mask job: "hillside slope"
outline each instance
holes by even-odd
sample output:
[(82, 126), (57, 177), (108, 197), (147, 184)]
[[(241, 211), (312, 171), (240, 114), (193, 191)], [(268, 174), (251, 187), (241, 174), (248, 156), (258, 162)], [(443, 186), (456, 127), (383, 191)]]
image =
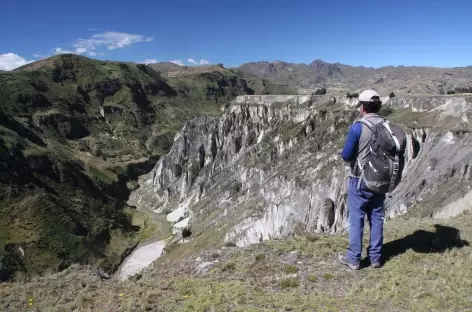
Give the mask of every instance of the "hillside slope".
[(471, 311), (472, 299), (470, 292), (472, 285), (472, 268), (469, 261), (472, 256), (472, 221), (470, 213), (454, 219), (437, 221), (420, 219), (398, 219), (386, 223), (384, 251), (387, 262), (380, 270), (367, 267), (353, 273), (336, 262), (337, 253), (345, 251), (348, 241), (347, 235), (301, 235), (295, 238), (272, 241), (244, 248), (220, 246), (200, 254), (177, 261), (167, 261), (163, 259), (138, 277), (123, 283), (101, 279), (91, 268), (76, 266), (57, 274), (35, 279), (0, 285), (0, 306), (5, 311), (179, 311), (381, 311)]
[(203, 114), (208, 115), (219, 113), (221, 107), (238, 95), (255, 93), (249, 81), (229, 71), (207, 73), (187, 79), (166, 79), (148, 66), (128, 63), (98, 61), (75, 55), (60, 55), (27, 65), (14, 71), (0, 73), (0, 280), (11, 278), (15, 271), (38, 273), (48, 268), (61, 269), (78, 262), (93, 263), (111, 271), (119, 264), (124, 253), (138, 241), (154, 231), (160, 231), (163, 236), (168, 234), (167, 228), (154, 229), (145, 216), (125, 205), (129, 192), (137, 185), (132, 180), (151, 169), (161, 155), (166, 153), (172, 144), (175, 132), (189, 119)]

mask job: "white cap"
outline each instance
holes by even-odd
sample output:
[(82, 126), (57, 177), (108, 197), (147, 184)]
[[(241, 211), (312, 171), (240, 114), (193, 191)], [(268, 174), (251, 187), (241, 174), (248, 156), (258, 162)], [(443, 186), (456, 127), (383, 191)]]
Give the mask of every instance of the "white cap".
[(375, 97), (379, 97), (379, 95), (376, 91), (372, 90), (365, 90), (359, 95), (359, 99), (358, 97), (359, 102), (368, 102), (372, 101), (372, 98)]

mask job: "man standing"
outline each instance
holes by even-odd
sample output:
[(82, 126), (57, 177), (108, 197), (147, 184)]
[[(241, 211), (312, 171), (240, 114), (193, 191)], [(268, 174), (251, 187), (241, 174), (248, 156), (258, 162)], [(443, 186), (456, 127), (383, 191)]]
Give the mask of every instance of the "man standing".
[(339, 259), (341, 263), (354, 270), (358, 270), (360, 266), (365, 215), (367, 215), (370, 228), (370, 245), (368, 249), (368, 254), (372, 268), (381, 268), (381, 255), (383, 240), (384, 206), (385, 194), (372, 193), (366, 186), (363, 180), (360, 181), (361, 173), (360, 166), (363, 166), (367, 157), (369, 150), (369, 142), (372, 132), (368, 124), (374, 126), (384, 120), (378, 114), (382, 104), (378, 94), (372, 90), (365, 90), (359, 96), (359, 105), (360, 117), (368, 122), (363, 122), (357, 121), (350, 127), (342, 153), (342, 158), (350, 164), (350, 174), (348, 180), (348, 194), (347, 201), (349, 213), (349, 244), (346, 254), (340, 254)]

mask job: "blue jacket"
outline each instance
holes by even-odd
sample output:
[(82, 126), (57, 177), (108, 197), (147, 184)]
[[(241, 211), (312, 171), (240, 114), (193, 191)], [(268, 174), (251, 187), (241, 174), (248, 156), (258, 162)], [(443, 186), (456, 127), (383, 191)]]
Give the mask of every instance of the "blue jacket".
[(362, 132), (362, 125), (361, 123), (357, 121), (349, 128), (349, 130), (342, 153), (341, 153), (343, 160), (350, 162), (356, 159), (357, 156), (359, 143)]

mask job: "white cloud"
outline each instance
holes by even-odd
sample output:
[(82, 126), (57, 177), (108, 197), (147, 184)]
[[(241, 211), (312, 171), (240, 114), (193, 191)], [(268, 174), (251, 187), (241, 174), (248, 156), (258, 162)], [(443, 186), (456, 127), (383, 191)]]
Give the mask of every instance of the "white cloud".
[(0, 54), (0, 70), (12, 70), (16, 68), (32, 62), (34, 61), (28, 60), (27, 60), (20, 56), (13, 53), (8, 53), (4, 54)]
[(169, 62), (182, 66), (184, 66), (184, 63), (180, 60), (172, 60)]
[(76, 48), (75, 52), (78, 54), (81, 54), (86, 52), (87, 50), (84, 48)]
[(56, 47), (55, 52), (55, 54), (68, 54), (70, 53), (75, 54), (75, 52), (70, 50), (65, 50), (59, 47)]
[(46, 55), (38, 54), (34, 54), (32, 55), (36, 58), (44, 58), (49, 56)]
[(78, 39), (73, 45), (75, 49), (81, 53), (92, 50), (92, 51), (100, 48), (104, 47), (109, 50), (112, 50), (129, 46), (135, 43), (144, 42), (149, 42), (155, 39), (152, 37), (148, 37), (141, 35), (132, 34), (117, 32), (106, 32), (102, 33), (95, 34), (90, 37), (86, 39)]
[(106, 54), (102, 52), (89, 51), (91, 52), (87, 52), (88, 55), (93, 57), (98, 56), (102, 56)]
[(195, 59), (189, 58), (188, 61), (188, 63), (193, 64), (197, 64), (197, 61), (193, 60)]
[(200, 65), (205, 65), (209, 64), (209, 61), (205, 59), (201, 59), (200, 61)]
[(142, 62), (144, 64), (151, 64), (158, 63), (158, 60), (156, 59), (147, 59)]

